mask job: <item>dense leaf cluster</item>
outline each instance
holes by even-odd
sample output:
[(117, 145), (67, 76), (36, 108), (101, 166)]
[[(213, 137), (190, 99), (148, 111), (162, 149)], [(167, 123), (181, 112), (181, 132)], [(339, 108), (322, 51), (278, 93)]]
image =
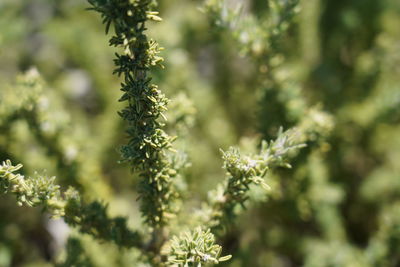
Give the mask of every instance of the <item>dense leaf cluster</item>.
[(165, 118), (163, 114), (166, 110), (168, 100), (155, 84), (151, 83), (151, 79), (148, 74), (151, 67), (160, 66), (163, 59), (159, 56), (160, 48), (154, 40), (149, 40), (145, 33), (146, 29), (145, 23), (149, 20), (160, 21), (161, 19), (157, 16), (158, 12), (151, 11), (152, 1), (147, 0), (127, 1), (99, 1), (91, 0), (92, 9), (100, 13), (106, 26), (106, 33), (113, 24), (115, 34), (110, 40), (110, 45), (123, 48), (123, 54), (116, 54), (115, 64), (116, 68), (114, 72), (119, 75), (123, 74), (124, 82), (120, 85), (123, 94), (119, 101), (127, 102), (126, 107), (118, 113), (128, 123), (127, 133), (129, 137), (128, 144), (122, 147), (121, 151), (123, 159), (130, 162), (133, 170), (137, 171), (143, 179), (140, 184), (139, 192), (142, 203), (142, 211), (148, 223), (155, 227), (166, 224), (176, 211), (171, 203), (176, 196), (171, 179), (177, 174), (168, 157), (174, 138), (168, 135), (163, 129), (164, 124), (159, 117)]

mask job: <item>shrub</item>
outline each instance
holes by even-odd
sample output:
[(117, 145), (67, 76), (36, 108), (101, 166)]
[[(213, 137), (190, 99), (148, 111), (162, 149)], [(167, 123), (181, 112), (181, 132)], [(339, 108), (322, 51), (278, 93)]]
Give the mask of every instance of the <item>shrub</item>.
[[(395, 266), (400, 264), (400, 201), (398, 124), (400, 116), (398, 31), (396, 27), (400, 6), (395, 0), (371, 1), (268, 0), (258, 1), (207, 0), (201, 3), (176, 0), (166, 2), (151, 0), (88, 0), (88, 2), (35, 0), (29, 3), (7, 0), (0, 7), (0, 26), (5, 29), (0, 35), (0, 51), (4, 51), (0, 76), (3, 83), (0, 94), (0, 190), (2, 194), (0, 208), (0, 266), (197, 266), (217, 264), (235, 266)], [(9, 78), (20, 72), (14, 82)]]

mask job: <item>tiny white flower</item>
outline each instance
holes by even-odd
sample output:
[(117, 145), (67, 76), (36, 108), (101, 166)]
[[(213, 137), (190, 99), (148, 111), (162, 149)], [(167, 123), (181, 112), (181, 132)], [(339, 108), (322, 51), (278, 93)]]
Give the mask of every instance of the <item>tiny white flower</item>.
[(203, 261), (206, 262), (210, 259), (211, 256), (207, 254), (206, 253), (203, 257)]

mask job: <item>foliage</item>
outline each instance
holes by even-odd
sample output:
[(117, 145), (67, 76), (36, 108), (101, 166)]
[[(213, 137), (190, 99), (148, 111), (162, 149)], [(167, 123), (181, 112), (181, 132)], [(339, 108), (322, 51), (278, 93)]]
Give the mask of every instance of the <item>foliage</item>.
[(213, 0), (197, 1), (115, 0), (61, 1), (39, 0), (5, 0), (0, 3), (0, 181), (0, 266), (201, 266), (205, 265), (252, 266), (398, 266), (400, 243), (399, 120), (400, 116), (399, 75), (400, 4), (395, 0), (332, 1), (310, 0)]
[(179, 238), (175, 236), (172, 238), (170, 252), (169, 251), (170, 256), (168, 261), (171, 265), (176, 264), (186, 266), (200, 266), (207, 263), (213, 263), (217, 264), (224, 261), (229, 260), (231, 256), (220, 257), (222, 247), (218, 245), (214, 244), (215, 238), (213, 234), (208, 230), (205, 232), (200, 229), (202, 228), (197, 228), (193, 233), (189, 232), (182, 234)]

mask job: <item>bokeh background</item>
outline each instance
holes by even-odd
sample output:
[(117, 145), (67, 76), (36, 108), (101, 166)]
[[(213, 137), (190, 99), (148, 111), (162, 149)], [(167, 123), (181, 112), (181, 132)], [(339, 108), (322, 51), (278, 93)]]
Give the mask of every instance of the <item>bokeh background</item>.
[[(308, 121), (308, 116), (316, 111), (325, 113), (320, 119), (325, 127), (307, 143), (307, 147), (291, 159), (292, 169), (280, 169), (269, 173), (266, 178), (270, 192), (253, 189), (246, 208), (219, 241), (226, 253), (234, 256), (225, 266), (400, 266), (400, 0), (321, 0), (281, 1), (253, 0), (231, 1), (159, 0), (162, 23), (149, 23), (149, 35), (164, 47), (165, 69), (153, 72), (154, 80), (170, 99), (167, 128), (170, 133), (178, 135), (177, 146), (186, 151), (191, 163), (183, 174), (186, 210), (190, 210), (206, 198), (208, 192), (225, 178), (220, 150), (233, 145), (251, 152), (257, 148), (260, 139), (270, 140), (275, 137), (280, 126), (286, 129)], [(115, 49), (110, 47), (98, 14), (84, 10), (90, 6), (83, 0), (0, 0), (0, 160), (10, 159), (24, 164), (24, 174), (32, 175), (37, 172), (56, 177), (63, 189), (72, 184), (90, 199), (101, 199), (108, 203), (110, 214), (128, 216), (131, 228), (143, 228), (137, 206), (135, 188), (137, 181), (126, 164), (119, 164), (118, 147), (125, 142), (124, 123), (118, 115), (119, 78), (112, 74)], [(87, 258), (87, 266), (147, 266), (139, 260), (139, 251), (122, 249), (110, 244), (100, 244), (87, 236), (79, 235), (59, 221), (51, 220), (37, 208), (18, 207), (14, 197), (0, 194), (0, 266), (50, 266), (65, 255), (68, 234), (74, 235), (83, 243), (82, 252)], [(36, 98), (35, 112), (13, 114), (13, 109), (32, 98)], [(37, 78), (31, 91), (26, 89), (32, 76)]]

